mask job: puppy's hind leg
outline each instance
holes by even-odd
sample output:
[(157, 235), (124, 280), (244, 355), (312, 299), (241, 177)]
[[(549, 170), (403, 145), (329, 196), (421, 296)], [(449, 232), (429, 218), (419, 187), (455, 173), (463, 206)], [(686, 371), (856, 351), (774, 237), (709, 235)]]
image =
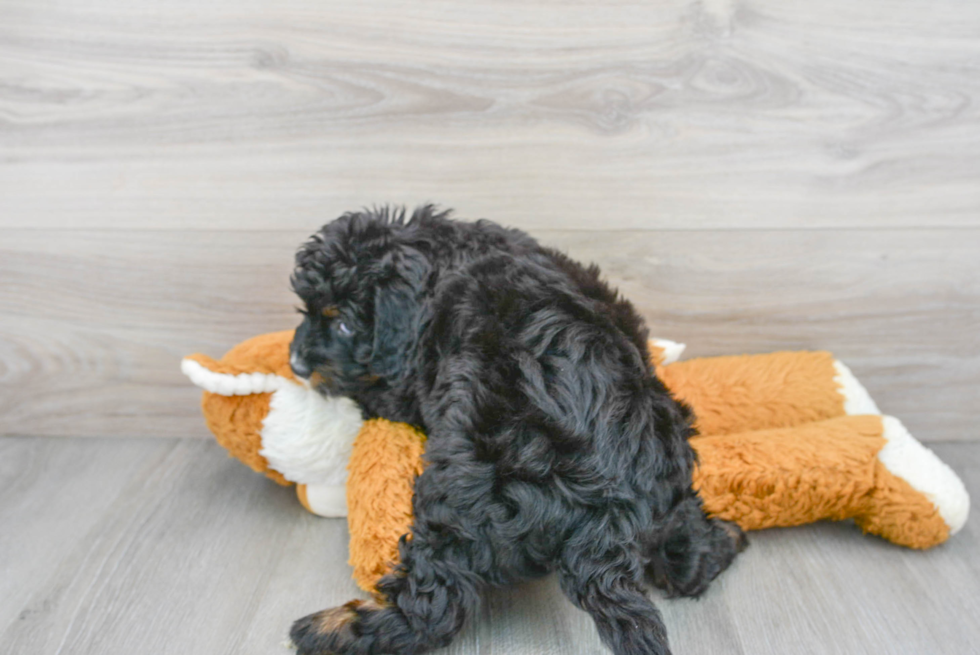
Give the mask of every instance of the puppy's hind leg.
[(646, 561), (646, 575), (649, 582), (675, 596), (697, 596), (704, 592), (712, 580), (729, 566), (737, 554), (747, 546), (747, 540), (741, 529), (733, 523), (706, 517), (700, 499), (692, 491), (678, 503), (670, 511), (654, 530), (643, 539), (642, 553)]
[(639, 555), (621, 542), (614, 543), (609, 539), (601, 537), (597, 540), (578, 537), (578, 546), (567, 546), (559, 561), (558, 574), (561, 587), (568, 598), (578, 607), (588, 612), (595, 622), (602, 641), (617, 655), (670, 655), (665, 626), (659, 612), (644, 592), (639, 582), (642, 564)]
[(416, 479), (413, 508), (415, 517), (411, 535), (404, 537), (400, 544), (400, 561), (395, 570), (378, 581), (376, 601), (353, 601), (345, 605), (307, 616), (295, 622), (290, 633), (299, 655), (413, 655), (447, 645), (462, 627), (467, 615), (478, 602), (481, 577), (471, 569), (483, 547), (470, 528), (474, 522), (465, 494), (445, 492), (460, 475), (451, 468), (432, 464)]
[(402, 543), (402, 562), (394, 572), (382, 578), (378, 584), (378, 601), (355, 601), (302, 618), (294, 623), (290, 635), (299, 655), (412, 655), (447, 645), (461, 628), (468, 613), (478, 600), (477, 590), (455, 566), (415, 539)]

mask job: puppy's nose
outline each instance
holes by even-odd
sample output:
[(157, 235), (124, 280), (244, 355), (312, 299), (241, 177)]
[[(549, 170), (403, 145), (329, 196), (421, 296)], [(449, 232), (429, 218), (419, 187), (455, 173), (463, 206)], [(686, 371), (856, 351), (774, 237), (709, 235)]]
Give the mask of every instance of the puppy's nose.
[(293, 353), (290, 358), (290, 365), (293, 372), (298, 378), (307, 379), (312, 375), (312, 370), (297, 354)]

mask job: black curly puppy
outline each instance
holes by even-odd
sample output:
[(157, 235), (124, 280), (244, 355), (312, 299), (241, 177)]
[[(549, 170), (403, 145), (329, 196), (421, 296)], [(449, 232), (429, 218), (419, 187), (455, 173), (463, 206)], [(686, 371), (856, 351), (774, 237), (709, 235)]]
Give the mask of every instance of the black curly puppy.
[(478, 600), (481, 589), (557, 571), (563, 592), (594, 619), (602, 640), (618, 655), (669, 654), (664, 623), (641, 586), (644, 568), (650, 581), (674, 594), (699, 595), (746, 542), (737, 527), (706, 518), (690, 480), (695, 458), (687, 439), (693, 434), (691, 412), (672, 398), (652, 370), (642, 318), (600, 279), (597, 267), (584, 268), (557, 251), (544, 248), (526, 234), (485, 221), (457, 223), (427, 205), (406, 218), (403, 210), (348, 213), (326, 226), (298, 251), (292, 285), (306, 306), (290, 352), (295, 372), (312, 380), (323, 393), (353, 396), (369, 415), (418, 425), (427, 433), (426, 468), (414, 485), (414, 529), (400, 544), (401, 565), (379, 583), (377, 601), (349, 603), (296, 621), (290, 635), (300, 654), (415, 654), (448, 644)]

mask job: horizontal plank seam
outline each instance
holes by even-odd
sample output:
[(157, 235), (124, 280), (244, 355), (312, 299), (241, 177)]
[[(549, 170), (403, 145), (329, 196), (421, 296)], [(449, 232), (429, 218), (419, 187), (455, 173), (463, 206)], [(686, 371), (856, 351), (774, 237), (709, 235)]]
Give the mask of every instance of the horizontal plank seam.
[[(980, 232), (980, 226), (933, 225), (927, 226), (897, 226), (861, 227), (831, 226), (811, 228), (805, 227), (750, 227), (666, 228), (545, 228), (520, 228), (536, 234), (555, 233), (593, 233), (616, 234), (647, 233), (690, 233), (783, 232), (792, 233), (845, 232), (849, 233), (870, 232), (936, 232), (940, 231), (961, 232)], [(0, 226), (0, 232), (43, 233), (47, 232), (70, 233), (93, 233), (116, 234), (134, 233), (145, 234), (190, 233), (206, 234), (251, 233), (256, 234), (295, 233), (298, 229), (239, 229), (235, 228), (219, 229), (174, 228), (170, 229), (136, 228), (74, 228), (52, 227), (30, 228)], [(485, 217), (472, 218), (460, 216), (464, 220), (478, 220)], [(309, 230), (316, 230), (319, 224), (311, 223)], [(518, 227), (511, 224), (503, 224), (508, 227)], [(328, 222), (333, 219), (326, 218), (323, 222)]]

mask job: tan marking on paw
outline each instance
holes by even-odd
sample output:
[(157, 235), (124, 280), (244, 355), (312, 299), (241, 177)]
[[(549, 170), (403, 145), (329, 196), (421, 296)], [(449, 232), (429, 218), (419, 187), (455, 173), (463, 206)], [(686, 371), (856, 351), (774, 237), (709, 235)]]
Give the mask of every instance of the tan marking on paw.
[(362, 605), (363, 601), (357, 600), (349, 602), (342, 606), (322, 611), (317, 614), (313, 623), (316, 627), (317, 631), (321, 633), (333, 633), (342, 629), (357, 618), (357, 614), (356, 609)]

